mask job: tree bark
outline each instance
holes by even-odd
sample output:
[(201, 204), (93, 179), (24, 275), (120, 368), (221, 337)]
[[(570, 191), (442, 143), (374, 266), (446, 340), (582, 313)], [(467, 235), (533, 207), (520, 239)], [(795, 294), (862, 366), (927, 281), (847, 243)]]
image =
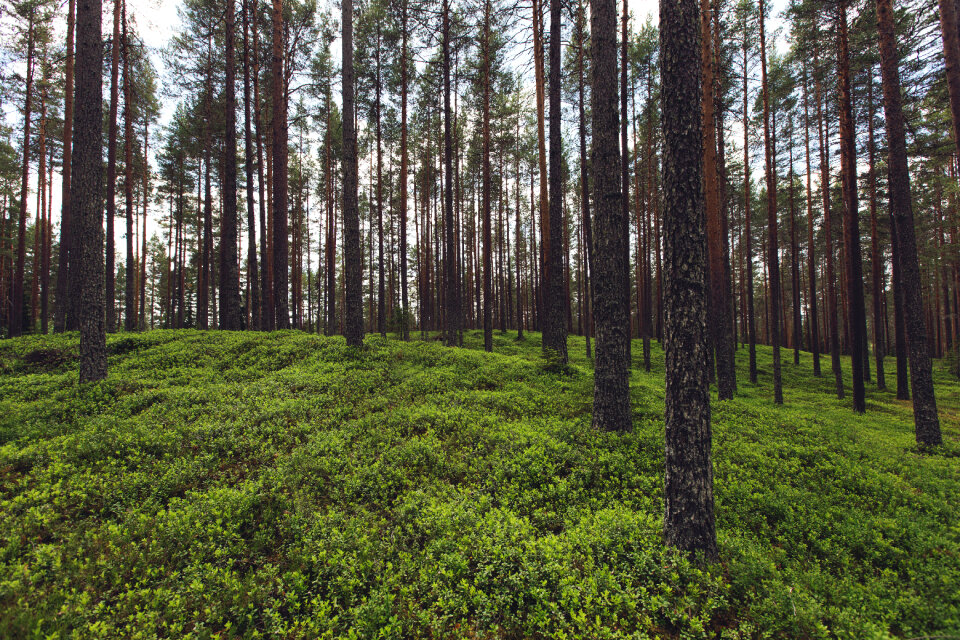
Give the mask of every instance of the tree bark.
[(764, 137), (766, 172), (767, 202), (767, 260), (770, 283), (768, 299), (770, 304), (770, 319), (768, 324), (773, 352), (773, 366), (774, 400), (775, 404), (783, 404), (783, 398), (780, 357), (780, 276), (778, 246), (777, 191), (771, 134), (769, 88), (767, 78), (766, 44), (764, 20), (765, 9), (764, 4), (765, 0), (759, 0), (759, 30), (761, 50), (761, 66), (764, 118)]
[(883, 91), (889, 153), (888, 160), (890, 203), (899, 258), (899, 268), (902, 285), (905, 326), (909, 350), (911, 383), (913, 388), (916, 440), (922, 446), (939, 445), (942, 441), (933, 384), (931, 361), (927, 350), (926, 329), (923, 318), (923, 303), (911, 199), (897, 54), (891, 0), (877, 0), (877, 9)]
[(596, 358), (594, 382), (594, 426), (600, 430), (626, 432), (632, 429), (627, 360), (627, 345), (628, 305), (623, 294), (628, 265), (624, 262), (627, 239), (623, 233), (620, 149), (617, 138), (618, 134), (616, 0), (595, 0), (591, 7), (591, 59), (593, 63), (593, 86), (592, 95), (593, 139), (592, 164), (594, 199), (596, 210), (593, 243), (594, 279), (594, 323), (596, 330)]
[(704, 142), (699, 101), (702, 97), (699, 10), (696, 0), (662, 0), (660, 7), (660, 32), (664, 153), (663, 166), (665, 262), (667, 266), (664, 341), (666, 376), (665, 415), (665, 503), (664, 534), (668, 544), (686, 552), (702, 554), (707, 561), (715, 561), (718, 555), (714, 520), (709, 387), (707, 367), (706, 286), (706, 247), (702, 153)]
[(550, 275), (544, 293), (544, 304), (545, 316), (543, 342), (544, 353), (563, 366), (568, 362), (567, 344), (566, 305), (563, 276), (564, 226), (562, 209), (563, 199), (561, 180), (561, 54), (561, 11), (560, 0), (550, 0), (551, 25), (549, 47), (550, 78), (549, 83), (550, 144), (549, 151), (549, 242), (547, 246), (547, 271)]
[[(236, 105), (235, 88), (236, 81), (235, 58), (235, 0), (227, 0), (225, 31), (225, 121), (223, 199), (221, 218), (220, 259), (220, 328), (226, 330), (239, 330), (243, 326), (239, 279), (238, 246), (237, 175)], [(248, 195), (252, 195), (248, 179)], [(252, 212), (252, 202), (247, 208)]]
[(846, 266), (853, 396), (854, 412), (865, 413), (864, 368), (865, 320), (857, 190), (855, 135), (850, 80), (847, 22), (845, 0), (841, 0), (839, 7), (838, 26), (838, 68), (839, 86), (841, 167), (843, 196), (845, 211), (844, 219), (846, 252)]
[(251, 122), (250, 56), (248, 34), (250, 9), (248, 0), (242, 0), (244, 111), (244, 143), (246, 190), (246, 203), (248, 226), (248, 279), (250, 292), (251, 328), (257, 330), (262, 329), (262, 304), (256, 242), (256, 219), (254, 209), (253, 176), (253, 144)]
[(343, 0), (343, 38), (342, 68), (343, 78), (343, 134), (344, 244), (346, 268), (345, 279), (346, 292), (345, 297), (346, 314), (344, 332), (348, 346), (358, 347), (362, 345), (363, 337), (362, 279), (363, 261), (360, 242), (358, 199), (358, 176), (355, 122), (353, 40), (353, 0)]
[(74, 133), (71, 175), (71, 213), (78, 236), (80, 299), (80, 383), (93, 382), (107, 378), (107, 365), (104, 298), (104, 272), (102, 208), (103, 201), (102, 120), (102, 64), (103, 44), (101, 18), (102, 0), (79, 0), (77, 7), (77, 33), (75, 106), (73, 126)]
[(9, 333), (12, 338), (23, 334), (25, 264), (26, 260), (26, 242), (27, 202), (29, 195), (29, 172), (31, 120), (35, 42), (35, 30), (34, 23), (36, 8), (31, 8), (28, 23), (28, 42), (27, 65), (24, 106), (24, 119), (20, 207), (18, 223), (17, 256), (12, 291), (12, 307)]
[(288, 184), (288, 141), (287, 100), (284, 71), (284, 29), (283, 0), (273, 0), (272, 68), (273, 156), (273, 300), (276, 329), (286, 329), (290, 327), (288, 296)]

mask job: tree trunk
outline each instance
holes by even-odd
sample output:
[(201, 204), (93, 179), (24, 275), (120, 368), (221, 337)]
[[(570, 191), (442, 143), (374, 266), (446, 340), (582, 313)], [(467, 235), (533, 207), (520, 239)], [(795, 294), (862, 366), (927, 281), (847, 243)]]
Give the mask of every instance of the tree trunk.
[(850, 79), (846, 7), (845, 0), (841, 0), (839, 7), (838, 26), (838, 68), (839, 86), (841, 169), (845, 213), (844, 217), (846, 252), (846, 267), (848, 298), (850, 342), (854, 412), (865, 413), (864, 377), (865, 311), (864, 306), (858, 206), (857, 198), (855, 134)]
[(346, 314), (344, 332), (348, 346), (358, 347), (362, 345), (363, 335), (362, 280), (363, 260), (360, 244), (357, 150), (355, 125), (353, 39), (353, 0), (343, 0), (343, 51), (342, 56), (343, 72), (343, 133), (344, 245), (346, 268), (345, 278), (346, 294), (345, 298)]
[(567, 333), (563, 274), (564, 226), (562, 209), (563, 199), (561, 180), (561, 16), (560, 0), (550, 0), (551, 25), (549, 47), (550, 78), (549, 83), (550, 142), (549, 153), (549, 241), (547, 245), (547, 271), (549, 275), (543, 295), (545, 316), (543, 342), (544, 353), (561, 366), (568, 362), (567, 345)]
[(754, 295), (754, 284), (753, 261), (751, 215), (751, 204), (749, 158), (748, 78), (748, 49), (747, 26), (745, 21), (744, 28), (743, 53), (744, 59), (743, 93), (744, 167), (744, 203), (746, 268), (747, 290), (747, 325), (749, 360), (749, 375), (751, 384), (757, 384), (758, 376), (756, 353), (756, 329)]
[(78, 289), (74, 289), (69, 274), (76, 269), (76, 265), (70, 266), (76, 259), (75, 235), (72, 225), (70, 202), (72, 150), (72, 132), (74, 105), (74, 62), (75, 22), (75, 0), (68, 0), (65, 70), (63, 147), (60, 246), (55, 296), (54, 325), (55, 332), (78, 329)]
[[(256, 243), (256, 221), (254, 209), (253, 178), (253, 145), (251, 123), (251, 111), (250, 56), (248, 34), (250, 9), (248, 0), (243, 0), (242, 5), (244, 109), (244, 151), (246, 187), (246, 202), (248, 226), (248, 280), (250, 293), (251, 329), (258, 330), (262, 328), (262, 305)], [(257, 104), (253, 108), (260, 108)]]
[(869, 202), (871, 226), (871, 266), (873, 309), (874, 349), (876, 372), (877, 388), (882, 390), (886, 388), (885, 381), (884, 363), (885, 347), (883, 336), (882, 302), (884, 295), (882, 276), (883, 264), (879, 246), (879, 240), (875, 164), (874, 115), (873, 86), (873, 72), (872, 67), (868, 76), (868, 143), (869, 167), (868, 171), (869, 189)]
[(112, 333), (116, 331), (115, 250), (115, 235), (114, 228), (116, 212), (115, 204), (116, 190), (116, 175), (119, 95), (119, 52), (121, 12), (123, 0), (114, 0), (114, 15), (113, 34), (111, 42), (112, 59), (111, 67), (110, 110), (108, 129), (108, 148), (106, 218), (106, 322), (107, 332)]
[[(481, 45), (481, 55), (483, 91), (482, 98), (482, 188), (481, 205), (482, 227), (482, 270), (483, 324), (484, 350), (492, 352), (492, 263), (491, 210), (490, 121), (490, 27), (491, 10), (490, 0), (485, 0), (483, 7), (483, 31)], [(546, 338), (543, 343), (546, 347)]]
[(591, 59), (593, 63), (592, 115), (593, 119), (593, 148), (592, 163), (596, 226), (593, 240), (594, 278), (594, 324), (596, 328), (596, 359), (594, 381), (594, 426), (600, 430), (626, 432), (632, 429), (627, 360), (627, 342), (628, 306), (623, 294), (628, 265), (624, 262), (627, 239), (623, 233), (620, 149), (617, 138), (619, 127), (617, 92), (617, 61), (616, 0), (595, 0), (591, 7)]
[(877, 0), (882, 80), (889, 152), (888, 161), (891, 214), (894, 224), (893, 233), (897, 240), (906, 332), (908, 336), (911, 381), (913, 389), (916, 439), (921, 446), (939, 445), (942, 441), (932, 378), (932, 367), (927, 348), (926, 331), (923, 319), (923, 304), (910, 189), (900, 85), (891, 0)]
[(445, 243), (444, 266), (445, 325), (447, 346), (459, 346), (459, 337), (461, 326), (460, 288), (457, 276), (457, 257), (456, 235), (454, 225), (453, 178), (453, 157), (451, 95), (451, 72), (450, 15), (449, 0), (444, 0), (442, 11), (443, 86), (444, 100), (443, 138), (444, 152), (444, 235)]
[(806, 194), (808, 238), (807, 242), (809, 294), (809, 304), (810, 310), (808, 324), (810, 331), (810, 344), (813, 362), (813, 373), (815, 377), (821, 377), (820, 356), (820, 343), (817, 302), (815, 247), (814, 242), (814, 215), (811, 182), (812, 177), (810, 158), (808, 89), (806, 64), (803, 70), (803, 85), (804, 135), (806, 170)]
[(283, 0), (273, 0), (272, 67), (272, 98), (273, 120), (272, 126), (273, 162), (273, 301), (276, 329), (286, 329), (290, 327), (290, 319), (288, 300), (288, 210), (288, 143), (287, 100), (284, 72), (284, 29)]
[(627, 107), (628, 93), (628, 69), (629, 65), (628, 46), (628, 3), (624, 0), (622, 4), (621, 34), (620, 81), (620, 125), (621, 159), (621, 232), (626, 240), (624, 244), (624, 261), (625, 269), (623, 294), (626, 311), (626, 343), (625, 356), (628, 369), (632, 367), (632, 341), (633, 335), (630, 310), (631, 290), (629, 271), (630, 264), (629, 245), (629, 162), (628, 135), (628, 111)]
[(101, 18), (102, 0), (79, 0), (77, 11), (77, 31), (75, 107), (73, 126), (74, 133), (71, 175), (71, 214), (78, 237), (80, 297), (80, 383), (103, 380), (107, 374), (107, 361), (104, 311), (104, 271), (102, 211), (103, 196), (102, 125), (102, 62), (103, 44)]
[(407, 44), (407, 0), (401, 0), (401, 148), (400, 189), (400, 270), (401, 292), (401, 311), (400, 315), (401, 329), (401, 338), (405, 341), (409, 340), (409, 313), (407, 263), (407, 195), (408, 165), (407, 132), (408, 53)]
[(764, 15), (764, 0), (760, 0), (759, 25), (761, 52), (761, 71), (764, 117), (764, 137), (766, 172), (768, 233), (767, 244), (767, 259), (770, 285), (768, 298), (770, 303), (770, 313), (768, 325), (773, 353), (774, 403), (783, 404), (783, 396), (780, 363), (780, 276), (778, 246), (777, 191), (770, 123), (769, 89), (767, 79), (767, 69)]
[(133, 170), (132, 163), (133, 132), (132, 111), (132, 92), (129, 61), (129, 43), (127, 29), (126, 7), (124, 2), (122, 9), (122, 32), (121, 41), (123, 58), (124, 128), (124, 187), (126, 222), (126, 237), (124, 331), (136, 331), (136, 310), (135, 306), (136, 286), (134, 247)]
[[(221, 218), (220, 259), (220, 329), (239, 330), (243, 325), (239, 278), (238, 247), (237, 176), (236, 104), (235, 89), (236, 80), (235, 61), (235, 0), (227, 0), (225, 30), (225, 121), (223, 199)], [(252, 195), (248, 179), (248, 197)], [(247, 210), (252, 212), (252, 202)]]
[(31, 8), (28, 26), (28, 44), (24, 116), (24, 131), (22, 161), (22, 172), (17, 243), (17, 256), (12, 291), (12, 308), (10, 320), (10, 336), (15, 337), (23, 334), (25, 264), (26, 260), (26, 242), (27, 202), (29, 195), (29, 169), (30, 147), (31, 110), (33, 83), (35, 40), (35, 30), (34, 26), (35, 8)]
[(667, 265), (664, 344), (666, 373), (665, 418), (665, 503), (664, 534), (668, 544), (690, 553), (702, 553), (706, 561), (715, 561), (718, 555), (714, 520), (709, 387), (707, 374), (706, 251), (704, 202), (702, 113), (698, 104), (701, 98), (700, 32), (698, 4), (693, 0), (662, 0), (660, 7), (660, 24), (663, 132), (664, 136), (663, 180), (665, 217), (664, 221), (665, 259)]
[[(834, 259), (831, 206), (829, 188), (830, 183), (829, 152), (829, 140), (825, 132), (826, 127), (822, 110), (823, 100), (820, 77), (815, 79), (815, 94), (817, 102), (817, 112), (821, 176), (821, 189), (823, 202), (824, 222), (827, 292), (827, 309), (830, 338), (831, 368), (834, 374), (836, 394), (839, 400), (844, 397), (844, 389), (840, 357), (839, 334), (836, 283), (834, 272)], [(814, 49), (814, 66), (819, 67), (818, 49)]]
[(702, 85), (702, 142), (704, 191), (705, 195), (706, 237), (709, 266), (706, 270), (709, 275), (709, 311), (710, 341), (716, 354), (716, 364), (718, 396), (720, 400), (732, 399), (734, 394), (734, 384), (732, 360), (734, 356), (725, 294), (722, 221), (721, 217), (717, 160), (717, 136), (714, 99), (714, 63), (710, 0), (703, 0), (700, 14)]

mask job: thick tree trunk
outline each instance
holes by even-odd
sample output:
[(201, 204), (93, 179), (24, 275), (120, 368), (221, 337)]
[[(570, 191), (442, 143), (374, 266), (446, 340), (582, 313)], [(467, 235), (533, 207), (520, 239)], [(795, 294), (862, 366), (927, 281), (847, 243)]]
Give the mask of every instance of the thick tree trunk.
[(932, 378), (932, 366), (927, 349), (926, 330), (923, 319), (923, 303), (911, 199), (897, 54), (891, 0), (877, 0), (882, 79), (889, 154), (888, 161), (891, 214), (894, 223), (893, 232), (897, 243), (906, 332), (908, 336), (911, 381), (913, 389), (916, 439), (921, 446), (939, 445), (942, 441)]
[(343, 73), (343, 154), (344, 220), (345, 284), (346, 289), (345, 300), (346, 313), (344, 332), (348, 346), (358, 347), (362, 345), (363, 337), (362, 278), (363, 262), (360, 239), (358, 200), (358, 176), (354, 94), (353, 27), (353, 0), (343, 0), (343, 51), (342, 55)]
[(451, 96), (451, 70), (450, 13), (449, 0), (444, 0), (442, 11), (443, 86), (444, 100), (443, 138), (444, 176), (444, 261), (445, 333), (447, 346), (460, 346), (461, 315), (460, 292), (457, 265), (457, 248), (455, 226), (453, 188), (453, 156)]
[(561, 179), (561, 49), (561, 11), (560, 0), (550, 0), (551, 25), (549, 47), (550, 78), (549, 83), (550, 142), (549, 153), (549, 242), (547, 246), (547, 271), (550, 275), (544, 293), (544, 324), (543, 347), (545, 353), (559, 364), (565, 365), (568, 359), (567, 348), (566, 302), (563, 277), (564, 223), (562, 210), (563, 198)]
[(288, 172), (288, 135), (286, 86), (284, 72), (284, 29), (283, 0), (273, 0), (272, 67), (272, 98), (273, 120), (272, 126), (273, 162), (273, 301), (276, 329), (286, 329), (290, 327), (290, 319), (288, 299)]
[(73, 126), (74, 133), (71, 175), (71, 214), (78, 237), (80, 297), (80, 383), (102, 380), (107, 376), (106, 336), (104, 314), (104, 273), (102, 209), (103, 198), (102, 123), (102, 62), (103, 44), (101, 20), (102, 0), (79, 0), (77, 8), (77, 31), (75, 108)]
[(667, 543), (684, 551), (702, 554), (707, 561), (715, 561), (718, 554), (714, 521), (709, 388), (708, 384), (706, 308), (707, 303), (705, 215), (704, 208), (702, 113), (698, 104), (701, 98), (700, 32), (698, 5), (694, 0), (662, 0), (660, 7), (660, 28), (664, 147), (663, 176), (665, 261), (667, 265), (664, 342), (666, 375), (665, 418), (665, 507), (664, 532)]
[(601, 430), (626, 432), (632, 429), (629, 393), (627, 350), (628, 305), (623, 294), (628, 266), (625, 261), (627, 239), (623, 233), (620, 149), (617, 138), (618, 130), (616, 0), (595, 0), (591, 7), (591, 59), (593, 63), (592, 115), (593, 119), (593, 141), (592, 164), (596, 227), (593, 240), (594, 281), (594, 324), (596, 328), (596, 358), (594, 382), (594, 426)]

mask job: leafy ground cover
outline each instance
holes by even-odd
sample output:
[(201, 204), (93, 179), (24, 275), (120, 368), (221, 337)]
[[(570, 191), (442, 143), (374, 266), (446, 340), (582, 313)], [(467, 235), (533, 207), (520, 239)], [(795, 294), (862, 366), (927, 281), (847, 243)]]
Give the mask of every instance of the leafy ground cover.
[(402, 342), (370, 336), (363, 351), (349, 350), (342, 339), (295, 333), (154, 332), (109, 337), (110, 375), (102, 384), (77, 385), (77, 335), (28, 337), (0, 343), (0, 638), (255, 638), (874, 638), (960, 635), (960, 385), (942, 369), (935, 374), (946, 444), (932, 453), (917, 451), (909, 406), (889, 392), (868, 391), (868, 414), (859, 417), (832, 395), (832, 378), (814, 379), (808, 353), (799, 367), (784, 363), (786, 406), (770, 404), (770, 351), (760, 348), (760, 385), (747, 383), (742, 348), (738, 398), (713, 405), (715, 481), (721, 563), (704, 568), (664, 548), (661, 533), (663, 456), (663, 358), (655, 346), (653, 372), (632, 372), (634, 432), (624, 436), (591, 430), (592, 374), (580, 339), (570, 338), (571, 366), (561, 373), (543, 362), (538, 336), (496, 335), (494, 355), (481, 352), (482, 336), (468, 332), (465, 350), (448, 350), (434, 341)]

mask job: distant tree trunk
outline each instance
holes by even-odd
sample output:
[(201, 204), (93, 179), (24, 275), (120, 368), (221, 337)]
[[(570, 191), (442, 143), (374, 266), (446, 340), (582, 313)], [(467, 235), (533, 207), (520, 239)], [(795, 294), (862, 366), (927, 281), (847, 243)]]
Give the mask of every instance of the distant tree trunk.
[(332, 107), (328, 83), (326, 99), (326, 109), (327, 117), (325, 135), (325, 169), (327, 221), (325, 249), (326, 293), (326, 312), (325, 335), (333, 335), (337, 330), (336, 301), (337, 297), (336, 278), (336, 219), (334, 205), (334, 186), (331, 141), (332, 134), (331, 127), (331, 119)]
[(841, 169), (845, 213), (844, 217), (846, 250), (846, 268), (849, 305), (849, 323), (853, 389), (854, 412), (865, 413), (864, 375), (865, 315), (859, 225), (859, 214), (857, 198), (855, 133), (850, 82), (846, 5), (845, 0), (841, 0), (839, 5), (838, 28), (838, 68), (839, 86)]
[(80, 383), (102, 380), (107, 376), (106, 340), (104, 318), (104, 274), (102, 208), (103, 197), (102, 126), (102, 64), (103, 44), (101, 18), (102, 0), (80, 0), (77, 9), (77, 33), (75, 107), (73, 126), (74, 133), (71, 175), (71, 214), (78, 237), (80, 297)]
[(114, 20), (111, 44), (112, 59), (111, 67), (110, 110), (108, 129), (108, 148), (106, 218), (106, 324), (107, 332), (112, 333), (116, 331), (116, 295), (115, 278), (116, 274), (115, 257), (115, 234), (114, 229), (116, 210), (115, 204), (117, 175), (116, 175), (119, 96), (119, 66), (121, 9), (123, 0), (114, 0)]
[(407, 259), (407, 192), (408, 170), (407, 101), (408, 83), (407, 12), (407, 0), (401, 0), (401, 143), (400, 194), (400, 269), (401, 291), (401, 338), (405, 341), (409, 340), (409, 317)]
[(706, 247), (704, 206), (702, 113), (698, 104), (701, 98), (700, 32), (698, 3), (693, 0), (662, 0), (660, 7), (660, 24), (662, 95), (662, 114), (664, 141), (663, 177), (665, 258), (668, 268), (665, 301), (665, 320), (666, 414), (665, 511), (664, 532), (667, 543), (684, 551), (703, 554), (706, 560), (715, 561), (718, 555), (714, 520), (709, 387), (707, 367), (706, 288)]
[[(844, 398), (844, 390), (840, 354), (836, 282), (834, 274), (834, 257), (831, 206), (829, 188), (830, 183), (829, 152), (829, 141), (825, 133), (825, 124), (822, 110), (823, 100), (820, 77), (815, 79), (815, 94), (817, 102), (817, 112), (821, 176), (820, 182), (823, 202), (824, 222), (823, 231), (825, 239), (826, 272), (827, 288), (827, 307), (830, 338), (831, 368), (834, 374), (836, 394), (839, 399)], [(814, 66), (819, 67), (818, 48), (814, 49)]]
[(377, 179), (376, 195), (378, 238), (378, 286), (377, 309), (377, 325), (379, 333), (384, 337), (386, 336), (386, 324), (385, 291), (383, 211), (382, 176), (382, 144), (381, 115), (381, 61), (380, 24), (378, 20), (377, 25), (377, 38), (375, 54), (376, 69), (375, 92), (376, 111), (375, 120)]
[[(220, 329), (239, 330), (243, 325), (239, 278), (238, 249), (237, 173), (236, 107), (235, 86), (236, 82), (235, 59), (235, 0), (227, 0), (225, 28), (225, 115), (223, 200), (221, 216), (220, 257)], [(252, 204), (247, 208), (252, 211)]]
[(126, 237), (124, 331), (135, 331), (137, 326), (135, 305), (136, 289), (136, 278), (134, 250), (133, 165), (132, 158), (133, 136), (132, 96), (129, 60), (129, 44), (127, 30), (126, 8), (124, 3), (122, 10), (122, 31), (121, 42), (123, 58), (124, 128), (124, 187), (126, 222)]
[(269, 196), (265, 194), (268, 183), (265, 176), (263, 129), (259, 83), (260, 72), (259, 51), (259, 35), (258, 12), (255, 5), (251, 11), (252, 52), (253, 115), (255, 130), (255, 138), (257, 158), (259, 224), (260, 234), (260, 251), (262, 271), (261, 276), (261, 330), (271, 330), (275, 328), (275, 316), (273, 308), (273, 279), (272, 275), (273, 265), (270, 259), (270, 246), (271, 240), (268, 233), (267, 211)]
[(794, 170), (794, 122), (791, 114), (789, 121), (788, 145), (789, 163), (788, 179), (789, 187), (790, 223), (790, 244), (792, 315), (792, 331), (791, 339), (794, 355), (794, 366), (800, 365), (800, 351), (802, 347), (802, 324), (799, 249), (797, 234), (796, 205)]
[(273, 296), (277, 330), (290, 328), (290, 319), (288, 300), (288, 228), (287, 224), (288, 210), (288, 148), (287, 97), (285, 88), (284, 65), (284, 29), (283, 0), (273, 0), (272, 70), (273, 148)]
[(593, 249), (593, 238), (590, 211), (590, 188), (587, 161), (585, 102), (584, 94), (585, 76), (584, 61), (586, 36), (585, 32), (586, 22), (584, 0), (579, 0), (578, 5), (577, 30), (578, 53), (577, 60), (578, 86), (578, 109), (579, 113), (578, 126), (580, 149), (581, 207), (587, 256), (586, 263), (586, 281), (585, 291), (587, 300), (584, 329), (587, 359), (591, 358), (591, 337), (593, 326), (593, 276), (594, 272)]
[(343, 51), (342, 56), (343, 72), (343, 131), (344, 245), (346, 268), (345, 278), (346, 292), (346, 314), (344, 332), (348, 346), (362, 346), (363, 334), (362, 281), (363, 260), (360, 242), (358, 199), (358, 176), (354, 95), (353, 26), (353, 0), (343, 0)]
[(882, 301), (884, 296), (883, 285), (883, 261), (880, 253), (879, 242), (875, 163), (874, 116), (873, 85), (874, 87), (872, 67), (868, 76), (868, 145), (869, 167), (868, 171), (869, 189), (869, 202), (871, 225), (871, 269), (873, 308), (874, 350), (876, 371), (877, 389), (886, 389), (885, 380), (884, 363), (885, 347), (883, 333)]
[(807, 74), (806, 64), (804, 65), (803, 72), (804, 141), (805, 147), (806, 173), (806, 194), (808, 239), (807, 240), (809, 295), (810, 312), (808, 322), (813, 363), (813, 373), (815, 377), (821, 377), (820, 356), (820, 342), (817, 303), (817, 272), (815, 256), (814, 233), (814, 219), (813, 202), (811, 186), (811, 174), (809, 128), (810, 124), (809, 117)]
[(747, 27), (745, 21), (744, 28), (743, 53), (744, 66), (743, 89), (743, 124), (744, 142), (743, 146), (744, 156), (744, 212), (745, 228), (744, 235), (746, 262), (747, 297), (746, 301), (747, 311), (747, 329), (749, 360), (749, 377), (752, 384), (757, 384), (758, 378), (756, 355), (756, 332), (754, 292), (753, 254), (752, 245), (750, 176), (749, 165), (749, 137), (748, 84), (748, 50)]
[(594, 0), (591, 9), (591, 58), (593, 65), (592, 115), (593, 119), (593, 150), (592, 163), (596, 226), (593, 240), (594, 284), (594, 324), (596, 328), (596, 359), (594, 381), (594, 426), (600, 430), (626, 432), (632, 429), (627, 358), (628, 307), (624, 294), (628, 265), (624, 262), (627, 239), (623, 234), (620, 148), (617, 139), (619, 126), (617, 78), (616, 0)]
[(888, 158), (891, 213), (894, 223), (893, 234), (897, 240), (906, 330), (909, 344), (911, 381), (913, 386), (916, 439), (921, 446), (939, 445), (942, 441), (932, 378), (932, 366), (927, 349), (926, 330), (924, 325), (920, 273), (913, 219), (898, 66), (891, 0), (877, 0), (882, 79), (889, 154)]
[(549, 83), (550, 142), (549, 155), (549, 241), (547, 245), (547, 272), (549, 276), (543, 293), (544, 323), (543, 348), (545, 353), (565, 365), (568, 359), (567, 349), (566, 302), (564, 293), (563, 262), (564, 244), (563, 195), (561, 181), (561, 72), (561, 11), (560, 0), (550, 0), (551, 27), (549, 45), (550, 78)]
[[(541, 277), (535, 297), (537, 311), (536, 319), (542, 318), (543, 308), (543, 294), (548, 286), (550, 275), (547, 263), (548, 247), (550, 240), (548, 201), (548, 178), (545, 124), (546, 108), (541, 12), (542, 0), (532, 0), (533, 16), (533, 38), (536, 99), (539, 173), (540, 252), (538, 257)], [(535, 220), (536, 214), (532, 211), (531, 215)], [(542, 322), (536, 323), (542, 328)]]
[[(249, 243), (248, 248), (248, 279), (250, 291), (251, 329), (258, 330), (262, 328), (262, 304), (257, 256), (256, 233), (256, 221), (254, 209), (253, 178), (253, 147), (251, 123), (251, 111), (250, 56), (248, 34), (250, 9), (248, 0), (243, 0), (242, 7), (244, 98), (244, 143), (246, 190), (246, 201)], [(260, 105), (253, 105), (258, 109)]]
[(451, 74), (450, 13), (449, 0), (444, 0), (442, 11), (442, 27), (444, 115), (443, 129), (444, 149), (444, 237), (445, 241), (444, 264), (444, 281), (446, 346), (459, 346), (461, 323), (460, 289), (457, 274), (457, 252), (454, 216), (453, 187), (453, 154), (451, 96)]
[(768, 233), (767, 242), (767, 260), (770, 283), (768, 298), (770, 302), (770, 318), (768, 324), (773, 352), (774, 403), (783, 404), (783, 396), (780, 363), (780, 277), (778, 247), (777, 190), (770, 121), (769, 90), (767, 78), (767, 68), (764, 17), (765, 11), (764, 0), (759, 0), (759, 28), (761, 51), (761, 66), (764, 118), (764, 137), (766, 172)]
[(491, 9), (490, 0), (485, 0), (483, 7), (484, 15), (483, 33), (481, 43), (481, 56), (483, 89), (482, 100), (482, 188), (481, 205), (482, 227), (482, 269), (483, 321), (484, 349), (488, 352), (492, 351), (492, 266), (491, 249), (492, 245), (491, 228), (491, 192), (490, 139), (490, 20)]
[(69, 273), (77, 267), (70, 264), (76, 261), (75, 256), (76, 249), (72, 224), (70, 203), (72, 148), (72, 132), (74, 105), (74, 53), (75, 31), (75, 0), (68, 0), (64, 98), (63, 159), (61, 174), (62, 178), (60, 246), (55, 296), (54, 329), (56, 333), (77, 329), (79, 325), (78, 316), (79, 306), (76, 302), (79, 291), (73, 289)]
[[(143, 331), (147, 329), (146, 312), (146, 275), (147, 253), (147, 220), (149, 185), (149, 163), (145, 161), (143, 166), (142, 189), (143, 218), (142, 223), (140, 276), (139, 280), (140, 288), (138, 318), (138, 330)], [(144, 118), (144, 138), (143, 157), (147, 159), (149, 148), (149, 117)], [(152, 327), (152, 304), (151, 306), (151, 329)]]
[(714, 97), (714, 73), (713, 38), (711, 30), (711, 10), (710, 0), (703, 0), (700, 14), (702, 83), (702, 147), (706, 219), (706, 237), (709, 266), (706, 271), (709, 275), (709, 319), (711, 343), (716, 355), (717, 386), (719, 400), (732, 399), (734, 394), (733, 346), (725, 293), (722, 224), (717, 161), (717, 136)]
[(12, 308), (10, 320), (10, 336), (15, 337), (23, 334), (25, 264), (26, 260), (26, 242), (27, 202), (29, 195), (29, 172), (31, 119), (35, 42), (34, 18), (36, 9), (31, 7), (28, 25), (28, 45), (24, 111), (24, 131), (22, 161), (22, 172), (17, 243), (17, 256), (12, 291)]

